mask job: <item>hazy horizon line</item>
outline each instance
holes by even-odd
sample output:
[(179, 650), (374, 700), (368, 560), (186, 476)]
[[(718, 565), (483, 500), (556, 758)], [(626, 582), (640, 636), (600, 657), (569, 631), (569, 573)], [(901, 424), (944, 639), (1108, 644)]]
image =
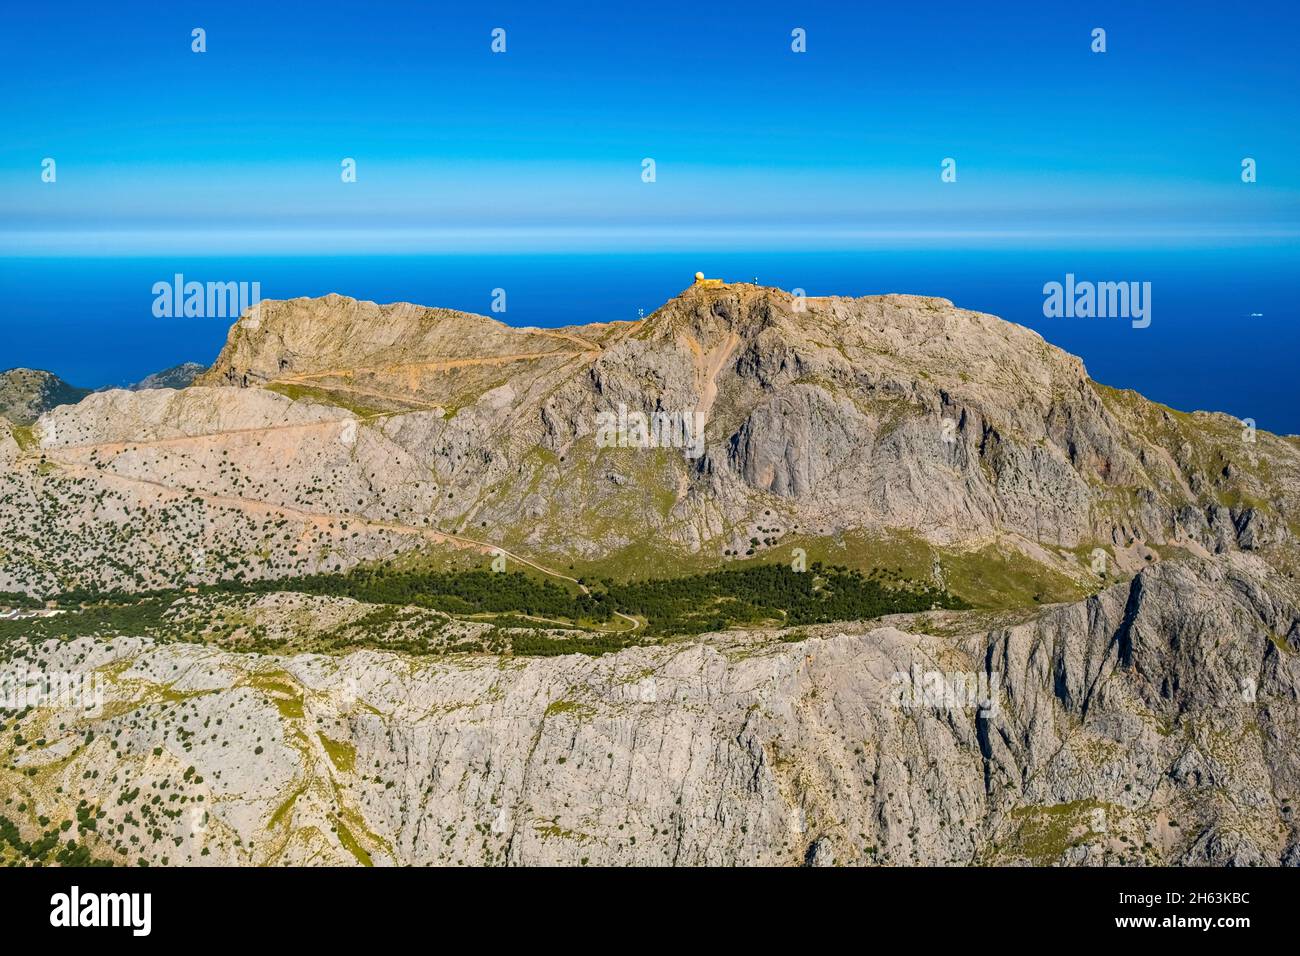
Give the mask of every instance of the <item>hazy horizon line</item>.
[(1266, 227), (1194, 224), (1140, 228), (1073, 227), (1069, 228), (1014, 227), (992, 228), (956, 227), (744, 227), (593, 226), (571, 227), (525, 226), (318, 230), (314, 229), (138, 229), (0, 230), (0, 255), (9, 258), (125, 258), (160, 255), (229, 256), (363, 256), (417, 254), (616, 254), (656, 252), (690, 252), (705, 246), (754, 251), (846, 251), (878, 249), (884, 244), (939, 242), (984, 247), (1029, 240), (1066, 245), (1104, 245), (1117, 249), (1154, 242), (1170, 248), (1245, 242), (1272, 243), (1300, 239), (1299, 223)]

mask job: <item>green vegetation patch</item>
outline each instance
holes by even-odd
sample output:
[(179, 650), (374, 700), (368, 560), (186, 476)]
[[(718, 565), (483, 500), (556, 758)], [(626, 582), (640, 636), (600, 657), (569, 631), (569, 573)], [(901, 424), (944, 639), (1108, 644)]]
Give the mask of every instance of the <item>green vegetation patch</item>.
[[(291, 592), (346, 598), (379, 607), (360, 620), (332, 630), (322, 638), (325, 651), (367, 645), (366, 634), (392, 630), (395, 636), (374, 645), (391, 648), (408, 644), (420, 652), (488, 652), (522, 655), (603, 654), (664, 637), (757, 626), (788, 627), (875, 618), (890, 614), (971, 607), (964, 599), (944, 589), (906, 579), (898, 573), (861, 570), (816, 562), (801, 573), (784, 564), (755, 564), (669, 578), (587, 581), (583, 593), (522, 572), (498, 573), (478, 569), (442, 571), (380, 565), (338, 574), (321, 574), (259, 582), (229, 581), (199, 588), (197, 599), (181, 590), (138, 595), (79, 592), (59, 598), (69, 613), (52, 618), (0, 622), (0, 639), (131, 635), (164, 640), (219, 640), (238, 625), (239, 614), (218, 606), (211, 621), (189, 609), (180, 618), (170, 612), (176, 602), (219, 596)], [(399, 609), (427, 609), (467, 620), (483, 618), (495, 629), (487, 637), (466, 637), (455, 643), (438, 642), (421, 631), (441, 627), (440, 621), (413, 622), (409, 641), (400, 639), (407, 615)], [(301, 696), (292, 688), (261, 674), (252, 683), (270, 694), (285, 717), (301, 717)], [(644, 627), (634, 628), (617, 613), (645, 621)]]
[(95, 859), (88, 848), (73, 839), (62, 839), (73, 828), (70, 820), (59, 826), (52, 826), (35, 839), (30, 841), (24, 840), (17, 825), (4, 816), (0, 814), (0, 863), (15, 866), (42, 866), (53, 865), (77, 867), (105, 867), (114, 865), (109, 861)]
[(20, 449), (25, 452), (33, 451), (39, 447), (39, 442), (32, 427), (28, 426), (12, 426), (11, 431), (14, 438)]
[(165, 625), (164, 614), (180, 592), (164, 596), (154, 593), (136, 595), (94, 596), (97, 602), (77, 611), (80, 597), (92, 597), (88, 595), (77, 595), (70, 600), (62, 595), (59, 602), (62, 607), (74, 609), (68, 613), (48, 618), (30, 618), (0, 621), (0, 644), (13, 639), (30, 638), (35, 641), (51, 638), (70, 639), (87, 636), (141, 635), (159, 630)]
[(943, 590), (977, 608), (1013, 608), (1076, 601), (1090, 593), (1065, 573), (1039, 563), (1011, 547), (991, 544), (977, 551), (939, 548), (908, 532), (892, 531), (875, 533), (846, 533), (841, 537), (798, 537), (784, 541), (771, 554), (770, 560), (788, 560), (793, 548), (804, 548), (808, 560), (857, 568), (887, 582), (932, 581), (936, 562), (942, 575)]
[(336, 818), (335, 823), (340, 843), (350, 852), (362, 866), (373, 867), (373, 861), (368, 852), (364, 849), (341, 819)]
[(266, 390), (281, 394), (295, 401), (305, 401), (336, 406), (351, 412), (361, 418), (370, 418), (385, 414), (391, 414), (396, 409), (365, 404), (337, 391), (325, 388), (286, 383), (273, 383), (265, 386)]
[(804, 573), (783, 565), (760, 565), (748, 568), (728, 569), (687, 577), (607, 585), (610, 601), (617, 610), (646, 617), (650, 634), (695, 634), (732, 627), (770, 624), (793, 626), (875, 618), (894, 613), (919, 612), (935, 608), (964, 609), (971, 607), (963, 600), (933, 586), (907, 582), (888, 582), (844, 566), (827, 566), (816, 562)]
[(621, 650), (640, 643), (633, 638), (617, 634), (605, 634), (582, 637), (554, 638), (543, 634), (514, 634), (511, 639), (512, 651), (515, 655), (544, 657), (571, 654), (581, 654), (596, 656)]
[(576, 701), (562, 699), (554, 701), (546, 707), (545, 716), (550, 717), (566, 714), (570, 714), (576, 718), (590, 716), (595, 712), (592, 708)]
[(0, 607), (35, 609), (43, 606), (43, 602), (36, 598), (21, 592), (0, 592)]
[(610, 620), (611, 612), (606, 602), (598, 596), (572, 593), (564, 587), (517, 572), (499, 573), (479, 569), (456, 572), (405, 570), (378, 567), (354, 569), (344, 574), (319, 574), (293, 578), (250, 583), (232, 582), (221, 584), (218, 588), (244, 593), (296, 592), (350, 598), (365, 603), (422, 607), (462, 616), (484, 613), (514, 613), (540, 616), (576, 622), (601, 623)]
[(1034, 865), (1049, 865), (1059, 862), (1063, 854), (1071, 847), (1089, 842), (1098, 834), (1092, 827), (1098, 818), (1103, 819), (1108, 807), (1093, 798), (1060, 804), (1017, 807), (1009, 815), (1017, 824), (1016, 832), (1004, 850), (1024, 857)]
[(352, 772), (355, 766), (356, 754), (355, 746), (349, 743), (334, 740), (319, 732), (317, 733), (322, 745), (336, 769), (342, 772)]

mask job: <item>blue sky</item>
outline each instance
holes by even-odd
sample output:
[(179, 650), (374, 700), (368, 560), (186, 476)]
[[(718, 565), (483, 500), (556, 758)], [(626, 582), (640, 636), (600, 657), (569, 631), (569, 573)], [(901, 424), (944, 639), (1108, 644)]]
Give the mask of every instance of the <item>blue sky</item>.
[[(1078, 242), (1221, 241), (1294, 234), (1300, 229), (1299, 132), (1295, 119), (1300, 12), (1290, 3), (710, 4), (487, 4), (264, 2), (10, 4), (0, 39), (0, 253), (369, 252), (451, 249), (666, 248), (685, 242), (799, 247), (967, 235), (978, 241), (1032, 237)], [(1259, 183), (1242, 185), (1239, 164), (1246, 155), (1258, 161)], [(791, 29), (806, 28), (808, 53), (791, 53)], [(1107, 29), (1107, 53), (1090, 52), (1092, 28)], [(507, 53), (489, 51), (492, 28), (507, 30)], [(358, 182), (340, 182), (342, 158), (357, 160)], [(943, 158), (957, 159), (957, 183), (939, 181)], [(207, 30), (207, 53), (190, 52), (193, 27)], [(57, 161), (57, 183), (40, 182), (44, 157)], [(657, 161), (657, 182), (640, 181), (644, 157)]]

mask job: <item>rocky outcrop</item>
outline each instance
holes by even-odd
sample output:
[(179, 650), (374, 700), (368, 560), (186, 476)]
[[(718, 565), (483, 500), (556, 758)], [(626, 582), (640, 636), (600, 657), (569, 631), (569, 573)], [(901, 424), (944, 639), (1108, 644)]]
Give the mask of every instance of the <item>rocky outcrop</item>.
[(23, 368), (17, 368), (0, 372), (0, 416), (16, 424), (23, 426), (31, 425), (43, 413), (60, 405), (74, 404), (89, 394), (90, 390), (77, 388), (68, 384), (50, 372)]
[(172, 388), (176, 389), (185, 388), (193, 384), (197, 377), (206, 371), (206, 366), (192, 362), (186, 362), (149, 375), (135, 384), (129, 386), (129, 390), (136, 391), (164, 388)]

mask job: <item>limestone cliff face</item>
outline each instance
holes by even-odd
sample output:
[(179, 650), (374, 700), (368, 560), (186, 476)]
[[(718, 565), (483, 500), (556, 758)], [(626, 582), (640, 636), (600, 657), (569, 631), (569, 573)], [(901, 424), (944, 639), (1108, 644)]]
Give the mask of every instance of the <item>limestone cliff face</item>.
[[(372, 651), (341, 657), (240, 655), (201, 645), (156, 645), (135, 640), (51, 642), (32, 649), (27, 662), (46, 670), (94, 666), (107, 682), (101, 714), (38, 713), (22, 732), (49, 744), (19, 749), (0, 771), (0, 786), (19, 787), (35, 813), (62, 820), (83, 799), (104, 809), (97, 848), (156, 863), (597, 864), (1272, 864), (1300, 862), (1300, 834), (1291, 809), (1300, 797), (1300, 763), (1293, 744), (1300, 725), (1300, 621), (1293, 586), (1255, 556), (1235, 554), (1156, 566), (1089, 599), (986, 631), (946, 633), (942, 615), (821, 628), (820, 635), (788, 644), (771, 632), (737, 632), (606, 655), (517, 660), (462, 656), (426, 663)], [(131, 791), (155, 794), (155, 783), (178, 795), (177, 813), (143, 829)], [(944, 688), (927, 698), (916, 686)]]

